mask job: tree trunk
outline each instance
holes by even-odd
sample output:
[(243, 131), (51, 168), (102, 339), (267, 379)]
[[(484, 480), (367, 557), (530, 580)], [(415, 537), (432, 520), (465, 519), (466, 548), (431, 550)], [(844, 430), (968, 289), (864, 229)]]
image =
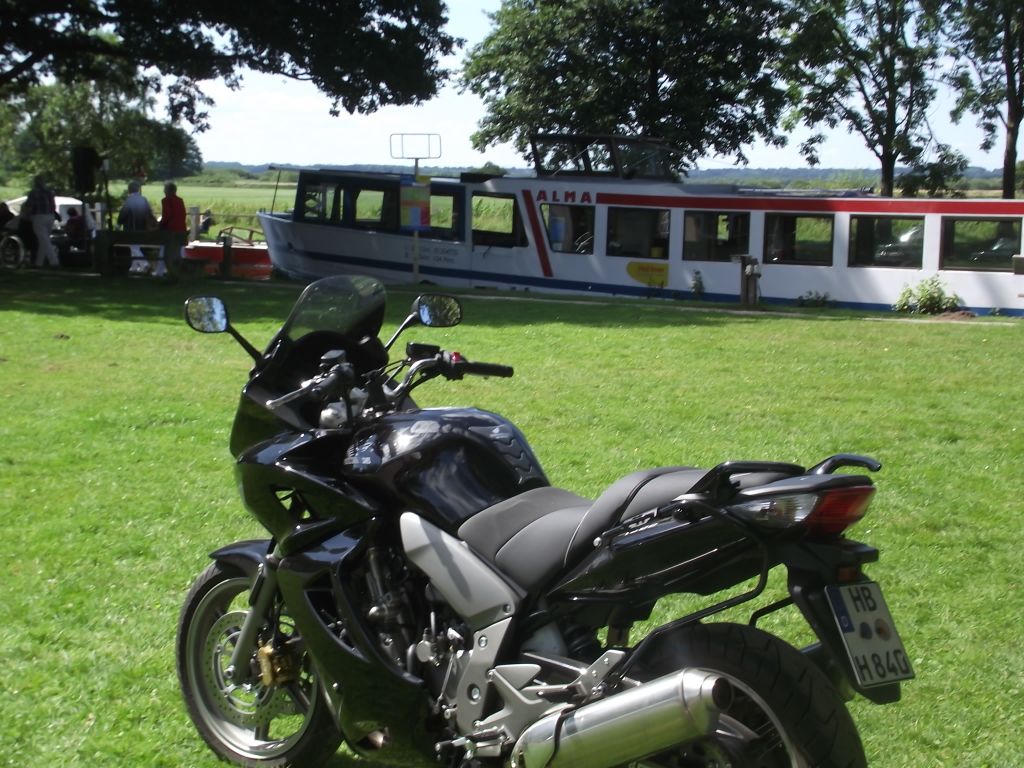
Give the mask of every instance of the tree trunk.
[(1003, 65), (1006, 81), (1006, 136), (1004, 149), (1002, 183), (1002, 198), (1012, 200), (1015, 196), (1017, 153), (1017, 146), (1024, 107), (1024, 84), (1020, 80), (1024, 75), (1021, 70), (1020, 59), (1021, 31), (1019, 27), (1024, 18), (1019, 5), (1013, 10), (1013, 4), (1008, 3), (1003, 11), (1002, 22), (1002, 53)]
[(1015, 103), (1011, 100), (1007, 105), (1006, 135), (1004, 149), (1002, 175), (1002, 198), (1011, 199), (1015, 198), (1017, 154), (1017, 145), (1019, 137), (1021, 119), (1020, 110), (1020, 105)]
[(887, 150), (882, 152), (881, 163), (880, 195), (884, 197), (892, 197), (894, 192), (894, 182), (896, 158), (895, 154)]

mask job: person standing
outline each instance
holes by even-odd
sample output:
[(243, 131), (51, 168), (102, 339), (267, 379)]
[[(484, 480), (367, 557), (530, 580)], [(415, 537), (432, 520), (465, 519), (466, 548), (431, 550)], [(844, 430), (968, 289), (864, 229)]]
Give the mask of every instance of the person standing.
[[(153, 215), (149, 203), (141, 193), (141, 183), (137, 181), (131, 181), (128, 185), (128, 194), (118, 216), (117, 224), (125, 231), (145, 231)], [(149, 262), (144, 258), (141, 247), (137, 245), (131, 245), (132, 262), (129, 271), (136, 274), (148, 272)]]
[(37, 175), (34, 179), (32, 188), (27, 197), (25, 204), (31, 216), (32, 229), (37, 241), (36, 256), (36, 267), (41, 268), (45, 260), (50, 267), (59, 267), (59, 260), (51, 239), (56, 215), (56, 206), (54, 194), (46, 185), (43, 175)]
[[(161, 230), (182, 234), (188, 231), (186, 209), (183, 200), (176, 194), (177, 188), (175, 182), (167, 182), (164, 187), (165, 196), (161, 202), (162, 211), (159, 226)], [(165, 246), (161, 246), (159, 260), (154, 271), (154, 276), (160, 277), (167, 274)], [(181, 245), (178, 257), (179, 261), (184, 258), (184, 245)]]

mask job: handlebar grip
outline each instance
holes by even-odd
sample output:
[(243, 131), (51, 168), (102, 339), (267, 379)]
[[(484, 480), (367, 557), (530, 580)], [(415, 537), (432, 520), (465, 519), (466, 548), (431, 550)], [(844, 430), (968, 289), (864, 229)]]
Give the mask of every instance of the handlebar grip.
[(491, 363), (473, 362), (464, 362), (464, 372), (474, 375), (500, 377), (512, 377), (515, 369), (511, 366)]

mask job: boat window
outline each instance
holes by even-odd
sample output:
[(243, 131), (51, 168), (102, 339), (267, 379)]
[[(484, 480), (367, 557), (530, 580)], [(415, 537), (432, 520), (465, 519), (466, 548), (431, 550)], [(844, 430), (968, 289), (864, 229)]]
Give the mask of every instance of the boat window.
[(687, 212), (684, 217), (684, 239), (682, 256), (684, 260), (721, 261), (731, 261), (734, 257), (749, 253), (750, 213), (700, 212)]
[(593, 206), (583, 205), (541, 204), (540, 207), (551, 249), (556, 252), (587, 254), (593, 254), (595, 210)]
[(963, 218), (943, 217), (942, 222), (941, 253), (940, 269), (952, 270), (1012, 271), (1012, 255), (1022, 253), (1021, 219)]
[(923, 217), (898, 218), (885, 216), (853, 215), (850, 220), (850, 231), (849, 266), (870, 266), (899, 267), (920, 269), (922, 264), (924, 224)]
[(429, 236), (435, 238), (456, 240), (462, 237), (461, 223), (461, 196), (456, 200), (456, 190), (431, 190), (430, 199), (430, 227)]
[(354, 223), (357, 226), (396, 232), (399, 228), (399, 200), (398, 187), (386, 190), (376, 189), (354, 189), (350, 190), (354, 199)]
[(608, 256), (617, 256), (662, 259), (667, 258), (667, 249), (669, 233), (669, 211), (664, 209), (649, 209), (609, 207), (608, 212), (607, 251)]
[(303, 220), (325, 222), (338, 220), (341, 192), (338, 186), (333, 183), (305, 183), (302, 188), (302, 195), (301, 216)]
[(833, 217), (829, 215), (789, 214), (768, 213), (765, 218), (765, 238), (764, 259), (765, 263), (822, 265), (831, 266), (832, 262), (834, 221)]
[(473, 244), (503, 247), (522, 247), (527, 245), (517, 202), (513, 195), (474, 194), (472, 205), (472, 228)]

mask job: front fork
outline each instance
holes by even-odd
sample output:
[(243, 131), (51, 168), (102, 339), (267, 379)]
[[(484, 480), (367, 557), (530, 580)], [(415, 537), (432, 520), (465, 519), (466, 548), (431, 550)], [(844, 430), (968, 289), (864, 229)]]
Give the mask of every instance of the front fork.
[(277, 592), (277, 571), (263, 562), (258, 567), (250, 594), (250, 608), (243, 623), (224, 676), (229, 682), (238, 684), (248, 682), (252, 676), (252, 668), (250, 663), (259, 631), (263, 627), (274, 604)]

